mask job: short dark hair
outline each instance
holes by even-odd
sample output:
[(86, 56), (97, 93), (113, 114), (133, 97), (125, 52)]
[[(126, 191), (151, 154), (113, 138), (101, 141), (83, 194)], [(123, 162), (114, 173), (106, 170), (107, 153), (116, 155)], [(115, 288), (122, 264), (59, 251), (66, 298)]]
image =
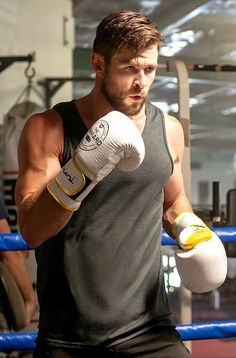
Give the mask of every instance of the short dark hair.
[(126, 46), (137, 55), (142, 50), (153, 44), (157, 44), (158, 49), (164, 40), (163, 36), (160, 32), (158, 26), (148, 18), (140, 13), (125, 10), (119, 12), (110, 14), (101, 21), (96, 30), (96, 35), (93, 46), (93, 50), (95, 53), (99, 53), (103, 55), (106, 61), (109, 61), (114, 54), (118, 52), (120, 48)]

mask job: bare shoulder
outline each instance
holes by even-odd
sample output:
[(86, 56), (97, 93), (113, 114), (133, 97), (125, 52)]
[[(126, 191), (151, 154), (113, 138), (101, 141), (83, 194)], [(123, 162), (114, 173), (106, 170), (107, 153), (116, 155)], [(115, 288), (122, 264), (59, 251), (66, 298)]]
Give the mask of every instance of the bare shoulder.
[(181, 124), (177, 118), (166, 113), (164, 113), (165, 122), (166, 130), (166, 134), (168, 145), (174, 161), (178, 158), (181, 157), (184, 149), (184, 136), (183, 129)]
[(35, 147), (40, 146), (41, 149), (46, 148), (54, 150), (61, 151), (63, 143), (63, 126), (62, 121), (60, 117), (55, 110), (49, 109), (44, 112), (38, 113), (31, 116), (26, 122), (21, 134), (19, 145), (27, 145)]
[(60, 117), (55, 110), (51, 109), (50, 109), (43, 112), (37, 113), (28, 118), (25, 125), (23, 130), (26, 131), (31, 131), (33, 132), (37, 130), (41, 130), (36, 134), (43, 134), (45, 130), (47, 132), (63, 129), (62, 128), (62, 122), (60, 118)]
[(181, 133), (182, 132), (183, 132), (182, 126), (178, 119), (175, 117), (166, 113), (164, 113), (165, 120), (166, 126), (167, 131), (176, 131), (176, 130)]

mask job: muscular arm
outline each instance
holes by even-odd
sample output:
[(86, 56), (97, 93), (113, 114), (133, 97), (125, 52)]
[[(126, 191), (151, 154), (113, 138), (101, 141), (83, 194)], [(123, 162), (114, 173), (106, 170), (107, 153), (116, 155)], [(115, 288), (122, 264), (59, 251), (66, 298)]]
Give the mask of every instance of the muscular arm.
[(184, 149), (184, 139), (182, 127), (178, 120), (171, 116), (165, 116), (166, 123), (167, 139), (170, 151), (173, 159), (174, 165), (173, 173), (166, 184), (164, 190), (164, 207), (163, 224), (164, 228), (169, 235), (173, 236), (171, 228), (172, 224), (175, 219), (181, 212), (186, 211), (192, 212), (192, 208), (190, 203), (187, 197), (185, 192), (182, 171), (181, 167)]
[[(27, 315), (27, 324), (29, 324), (32, 317), (35, 311), (36, 305), (36, 296), (31, 284), (26, 265), (23, 253), (19, 251), (0, 251), (0, 258), (12, 275), (22, 295), (25, 304)], [(5, 233), (10, 233), (10, 229), (8, 223), (6, 219), (0, 219), (0, 232)]]
[(46, 188), (47, 183), (58, 173), (61, 168), (60, 163), (60, 158), (63, 148), (63, 127), (61, 119), (53, 109), (46, 112), (32, 116), (27, 122), (23, 130), (19, 141), (18, 152), (19, 174), (16, 186), (15, 197), (18, 210), (19, 228), (22, 235), (28, 244), (32, 247), (36, 247), (54, 235), (64, 227), (71, 217), (72, 213), (62, 208), (52, 197), (48, 192)]
[[(185, 193), (181, 165), (184, 148), (184, 141), (182, 128), (175, 118), (166, 116), (167, 130), (167, 138), (169, 146), (174, 162), (174, 170), (164, 189), (165, 193), (163, 223), (165, 229), (170, 236), (175, 237), (180, 249), (175, 251), (176, 266), (183, 285), (192, 292), (201, 293), (212, 291), (222, 285), (227, 275), (227, 260), (225, 250), (221, 241), (204, 223), (199, 217), (194, 214), (189, 201)], [(173, 222), (175, 234), (173, 234), (172, 228)]]

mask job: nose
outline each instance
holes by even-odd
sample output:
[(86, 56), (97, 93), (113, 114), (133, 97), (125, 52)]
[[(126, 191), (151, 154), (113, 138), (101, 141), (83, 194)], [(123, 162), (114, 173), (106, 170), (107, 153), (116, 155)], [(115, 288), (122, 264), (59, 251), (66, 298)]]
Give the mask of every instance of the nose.
[(141, 89), (145, 88), (147, 84), (146, 80), (145, 75), (144, 73), (140, 72), (138, 76), (135, 78), (134, 82), (134, 86), (135, 88), (139, 88)]

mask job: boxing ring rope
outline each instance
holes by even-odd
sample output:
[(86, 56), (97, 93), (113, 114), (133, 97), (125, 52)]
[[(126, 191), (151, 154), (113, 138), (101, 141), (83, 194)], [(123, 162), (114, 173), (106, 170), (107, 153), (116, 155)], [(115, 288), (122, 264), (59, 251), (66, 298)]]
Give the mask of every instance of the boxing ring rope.
[[(0, 233), (0, 251), (8, 251), (23, 250), (21, 251), (27, 250), (31, 250), (31, 249), (24, 240), (20, 233), (12, 233), (8, 234)], [(236, 226), (230, 226), (228, 227), (211, 227), (211, 230), (215, 232), (220, 238), (223, 243), (231, 243), (236, 242)], [(172, 239), (163, 229), (162, 241), (162, 245), (176, 245), (176, 243), (174, 239)]]
[[(204, 322), (188, 324), (177, 324), (176, 327), (183, 341), (218, 339), (231, 338), (236, 337), (236, 320), (225, 320), (227, 321)], [(34, 333), (4, 333), (0, 334), (0, 352), (23, 351), (30, 351), (34, 350), (37, 333), (33, 332)], [(13, 233), (11, 234), (0, 234), (0, 250), (4, 251), (23, 250), (32, 250), (26, 243), (20, 233)], [(211, 228), (220, 238), (223, 243), (236, 243), (236, 226), (231, 226), (229, 227)], [(176, 245), (176, 242), (163, 230), (162, 245)]]
[[(231, 321), (194, 323), (190, 325), (184, 324), (180, 325), (176, 325), (178, 331), (183, 341), (203, 340), (214, 339), (219, 339), (236, 337), (236, 320)], [(35, 340), (37, 336), (37, 333), (4, 333), (0, 335), (0, 352), (19, 351), (32, 351), (35, 347)]]
[[(220, 238), (223, 243), (236, 243), (236, 226), (231, 226), (227, 227), (211, 227), (211, 230), (215, 232)], [(162, 240), (162, 245), (176, 245), (176, 244), (175, 240), (168, 235), (165, 231), (163, 231)], [(1, 245), (0, 248), (1, 250)]]

